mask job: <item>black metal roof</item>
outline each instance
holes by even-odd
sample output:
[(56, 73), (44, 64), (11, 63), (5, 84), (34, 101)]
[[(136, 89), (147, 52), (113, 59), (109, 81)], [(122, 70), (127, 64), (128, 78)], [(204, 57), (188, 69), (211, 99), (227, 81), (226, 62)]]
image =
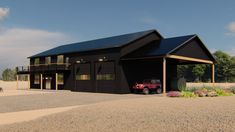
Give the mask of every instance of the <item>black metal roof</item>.
[(183, 36), (177, 37), (167, 38), (159, 40), (154, 41), (143, 47), (142, 48), (135, 51), (124, 57), (125, 58), (141, 57), (154, 56), (161, 56), (169, 54), (179, 47), (186, 43), (192, 39), (198, 36), (196, 35), (186, 35), (188, 36)]
[(193, 38), (197, 36), (195, 35), (186, 35), (188, 36), (183, 36), (170, 38), (162, 39), (163, 40), (152, 42), (155, 44), (155, 48), (150, 48), (152, 49), (148, 51), (145, 55), (150, 56), (156, 56), (169, 54), (176, 49), (182, 45), (189, 41)]
[[(150, 56), (163, 56), (169, 54), (173, 52), (186, 43), (195, 38), (198, 38), (200, 42), (201, 41), (199, 37), (196, 35), (190, 35), (177, 37), (169, 38), (164, 38), (155, 30), (149, 30), (145, 31), (116, 36), (105, 38), (88, 41), (70, 44), (60, 46), (40, 53), (29, 57), (30, 58), (49, 56), (69, 53), (80, 52), (84, 52), (89, 51), (106, 49), (113, 48), (117, 48), (125, 46), (140, 39), (153, 33), (155, 33), (161, 37), (161, 39), (159, 40), (152, 41), (152, 42), (129, 54), (122, 57), (123, 58), (147, 57)], [(201, 42), (204, 47), (205, 50), (208, 54), (212, 60), (215, 60), (213, 56), (202, 42)]]
[[(128, 55), (123, 57), (123, 59), (128, 59), (142, 57), (162, 56), (165, 56), (172, 53), (188, 42), (195, 38), (198, 38), (199, 41), (201, 41), (199, 37), (197, 35), (193, 34), (194, 35), (181, 36), (177, 37), (167, 38), (159, 40), (153, 41), (140, 49), (137, 50), (133, 52)], [(213, 56), (209, 51), (205, 45), (201, 42), (209, 56), (214, 62), (215, 60), (215, 58)]]
[(116, 36), (105, 38), (94, 40), (82, 42), (70, 44), (60, 46), (40, 53), (29, 57), (30, 58), (47, 56), (63, 54), (76, 52), (80, 52), (96, 50), (103, 49), (119, 47), (121, 47), (128, 44), (149, 34), (155, 32), (161, 37), (163, 37), (155, 30), (149, 30), (145, 31), (139, 32), (127, 34)]

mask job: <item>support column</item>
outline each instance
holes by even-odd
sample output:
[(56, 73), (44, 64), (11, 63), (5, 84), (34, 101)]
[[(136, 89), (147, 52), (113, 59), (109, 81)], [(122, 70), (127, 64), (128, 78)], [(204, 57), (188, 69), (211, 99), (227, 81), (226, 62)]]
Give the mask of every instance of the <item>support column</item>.
[(40, 89), (43, 90), (43, 76), (44, 75), (40, 74)]
[(28, 87), (30, 90), (30, 74), (28, 74)]
[(211, 81), (213, 83), (215, 83), (215, 68), (214, 64), (212, 64), (212, 68)]
[(163, 61), (163, 94), (165, 97), (166, 93), (166, 59), (164, 56)]
[(18, 91), (19, 87), (19, 81), (18, 83), (19, 79), (19, 75), (16, 75), (16, 88)]
[(58, 73), (56, 73), (55, 81), (56, 83), (55, 82), (56, 92), (58, 89)]

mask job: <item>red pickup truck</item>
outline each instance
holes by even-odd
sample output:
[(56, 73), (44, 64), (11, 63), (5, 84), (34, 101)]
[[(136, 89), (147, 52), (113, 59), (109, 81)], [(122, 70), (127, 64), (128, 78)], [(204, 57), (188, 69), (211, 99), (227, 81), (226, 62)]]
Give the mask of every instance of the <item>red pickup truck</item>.
[(162, 88), (161, 81), (158, 79), (146, 79), (142, 81), (144, 82), (142, 83), (137, 83), (132, 87), (132, 91), (135, 92), (141, 92), (145, 94), (149, 94), (151, 92), (156, 92), (158, 94), (162, 93), (162, 89), (161, 86)]

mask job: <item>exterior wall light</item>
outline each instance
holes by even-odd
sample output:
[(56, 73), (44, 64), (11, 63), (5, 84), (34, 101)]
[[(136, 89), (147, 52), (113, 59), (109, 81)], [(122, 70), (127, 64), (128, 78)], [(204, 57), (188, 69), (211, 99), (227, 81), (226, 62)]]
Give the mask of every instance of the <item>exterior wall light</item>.
[(99, 58), (98, 61), (102, 62), (103, 61), (107, 61), (107, 58), (104, 56), (103, 58)]
[(102, 62), (103, 60), (104, 62), (103, 58), (99, 58), (98, 61)]
[(84, 63), (87, 62), (82, 59), (79, 60), (75, 62), (78, 63)]

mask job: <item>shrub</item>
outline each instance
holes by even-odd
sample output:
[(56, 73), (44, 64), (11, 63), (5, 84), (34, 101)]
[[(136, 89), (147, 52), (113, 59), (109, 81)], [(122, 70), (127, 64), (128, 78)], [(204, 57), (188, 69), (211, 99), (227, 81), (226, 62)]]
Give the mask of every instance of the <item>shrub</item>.
[(173, 90), (177, 90), (184, 91), (186, 90), (186, 79), (184, 78), (176, 78), (172, 80), (171, 83), (171, 87)]
[(218, 87), (206, 86), (205, 86), (201, 89), (209, 91), (214, 91), (216, 87), (217, 88), (220, 88)]
[(178, 81), (178, 88), (181, 92), (182, 91), (186, 90), (186, 79), (184, 78), (180, 78)]
[(170, 97), (180, 97), (181, 95), (182, 94), (178, 91), (171, 91), (167, 93), (167, 96)]
[(197, 95), (192, 92), (186, 91), (182, 91), (181, 93), (181, 97), (192, 98), (193, 97), (197, 97)]
[(232, 94), (233, 93), (226, 92), (222, 89), (216, 88), (218, 89), (215, 89), (216, 94), (219, 96), (231, 96)]
[(233, 86), (229, 88), (232, 93), (235, 94), (235, 86)]
[(208, 95), (208, 91), (205, 89), (197, 89), (199, 90), (195, 90), (194, 93), (195, 94), (200, 97), (204, 97)]
[(219, 95), (214, 91), (209, 91), (207, 95), (209, 97), (215, 97)]
[(196, 90), (200, 90), (199, 89), (198, 87), (188, 87), (187, 86), (186, 91), (195, 92)]

